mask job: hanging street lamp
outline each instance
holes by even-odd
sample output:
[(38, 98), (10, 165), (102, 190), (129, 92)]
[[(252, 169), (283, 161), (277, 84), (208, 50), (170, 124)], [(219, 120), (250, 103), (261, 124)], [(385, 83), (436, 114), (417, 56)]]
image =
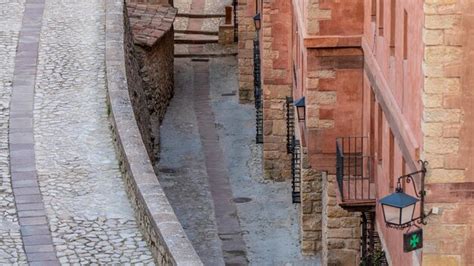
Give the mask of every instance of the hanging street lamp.
[[(424, 189), (424, 182), (426, 171), (426, 165), (429, 163), (425, 161), (420, 161), (422, 167), (421, 170), (405, 175), (399, 177), (398, 180), (395, 192), (379, 200), (381, 205), (385, 222), (388, 227), (399, 229), (406, 228), (417, 224), (426, 224), (425, 218), (432, 213), (424, 214), (424, 198), (426, 193)], [(407, 183), (412, 183), (415, 191), (416, 197), (411, 196), (405, 193), (401, 185), (401, 180), (405, 179)], [(413, 175), (421, 174), (421, 190), (418, 192)], [(420, 213), (418, 217), (414, 217), (415, 209), (417, 202), (420, 202)]]
[(305, 97), (302, 97), (295, 102), (294, 106), (295, 106), (297, 110), (298, 120), (300, 122), (304, 122), (305, 120)]
[(261, 18), (260, 13), (258, 13), (253, 17), (254, 23), (254, 24), (256, 31), (259, 31), (261, 27)]

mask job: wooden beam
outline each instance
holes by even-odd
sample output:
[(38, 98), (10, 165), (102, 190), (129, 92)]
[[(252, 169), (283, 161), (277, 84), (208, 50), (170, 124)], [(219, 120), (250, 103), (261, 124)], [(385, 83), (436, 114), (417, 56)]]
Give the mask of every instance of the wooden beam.
[(369, 79), (377, 101), (380, 104), (384, 114), (398, 144), (402, 153), (405, 158), (407, 163), (412, 171), (416, 171), (419, 167), (417, 162), (420, 158), (420, 148), (409, 125), (401, 111), (380, 68), (365, 37), (362, 37), (362, 48), (364, 52), (364, 69)]

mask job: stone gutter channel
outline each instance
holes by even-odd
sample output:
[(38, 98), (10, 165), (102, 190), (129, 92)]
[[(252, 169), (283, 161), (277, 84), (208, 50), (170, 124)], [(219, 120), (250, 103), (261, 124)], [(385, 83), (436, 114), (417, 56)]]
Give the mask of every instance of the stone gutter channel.
[(157, 178), (140, 133), (135, 117), (127, 83), (127, 73), (132, 70), (126, 59), (130, 50), (132, 40), (125, 8), (124, 0), (106, 0), (106, 60), (107, 97), (115, 141), (128, 193), (134, 207), (138, 223), (148, 243), (158, 265), (203, 265), (176, 216)]

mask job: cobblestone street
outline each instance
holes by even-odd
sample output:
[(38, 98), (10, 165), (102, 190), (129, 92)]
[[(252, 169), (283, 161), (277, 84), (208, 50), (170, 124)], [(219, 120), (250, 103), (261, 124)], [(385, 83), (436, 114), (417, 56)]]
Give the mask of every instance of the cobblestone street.
[(0, 14), (2, 18), (2, 23), (0, 23), (0, 214), (0, 264), (8, 264), (15, 263), (22, 264), (26, 263), (26, 257), (22, 247), (20, 232), (11, 183), (11, 179), (9, 171), (8, 132), (9, 109), (14, 69), (15, 55), (22, 19), (22, 15), (24, 8), (24, 1), (8, 1), (10, 2), (0, 4)]
[[(3, 214), (0, 224), (0, 263), (39, 263), (48, 265), (81, 263), (86, 264), (106, 264), (133, 263), (154, 264), (151, 254), (136, 223), (133, 210), (127, 196), (115, 152), (107, 112), (105, 78), (105, 1), (69, 1), (47, 0), (43, 1), (26, 2), (27, 19), (21, 21), (24, 3), (12, 1), (0, 5), (1, 14), (8, 19), (0, 26), (0, 56), (2, 70), (0, 74), (0, 123), (0, 173), (2, 180), (0, 195), (0, 207)], [(12, 114), (8, 118), (8, 109), (13, 79)], [(15, 199), (20, 219), (16, 217), (11, 185), (14, 189)], [(6, 138), (10, 133), (10, 158), (8, 154)], [(8, 174), (9, 160), (11, 165), (12, 183)], [(19, 46), (15, 61), (15, 49), (19, 42)], [(26, 250), (26, 258), (21, 244)]]

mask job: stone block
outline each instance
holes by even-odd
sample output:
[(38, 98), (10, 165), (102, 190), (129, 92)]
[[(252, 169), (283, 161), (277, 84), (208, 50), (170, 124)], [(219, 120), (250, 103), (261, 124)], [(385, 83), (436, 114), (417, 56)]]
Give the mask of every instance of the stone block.
[(461, 256), (457, 255), (448, 255), (428, 254), (423, 254), (423, 261), (424, 265), (437, 266), (456, 266), (461, 265)]
[(461, 23), (461, 16), (459, 15), (426, 15), (425, 18), (425, 27), (428, 29), (449, 29), (453, 28), (457, 26)]
[(450, 154), (455, 153), (458, 151), (459, 147), (459, 139), (455, 138), (442, 138), (442, 139), (434, 137), (425, 137), (424, 149), (426, 153), (443, 154)]
[(430, 123), (431, 122), (459, 122), (461, 118), (461, 114), (460, 110), (456, 109), (440, 109), (436, 108), (438, 109), (425, 109), (424, 114), (424, 122)]
[(427, 78), (425, 79), (424, 90), (425, 92), (431, 94), (439, 94), (443, 93), (450, 94), (456, 94), (460, 92), (461, 90), (460, 78)]
[(433, 30), (425, 29), (423, 32), (423, 40), (426, 45), (438, 45), (443, 44), (444, 40), (444, 35), (443, 30)]
[(462, 59), (463, 53), (462, 48), (460, 47), (448, 46), (430, 46), (425, 48), (425, 59), (426, 63), (440, 63), (438, 64), (446, 63), (450, 63), (458, 61)]
[(464, 170), (458, 169), (432, 169), (427, 175), (426, 179), (428, 183), (450, 183), (461, 182), (465, 181), (465, 174)]

